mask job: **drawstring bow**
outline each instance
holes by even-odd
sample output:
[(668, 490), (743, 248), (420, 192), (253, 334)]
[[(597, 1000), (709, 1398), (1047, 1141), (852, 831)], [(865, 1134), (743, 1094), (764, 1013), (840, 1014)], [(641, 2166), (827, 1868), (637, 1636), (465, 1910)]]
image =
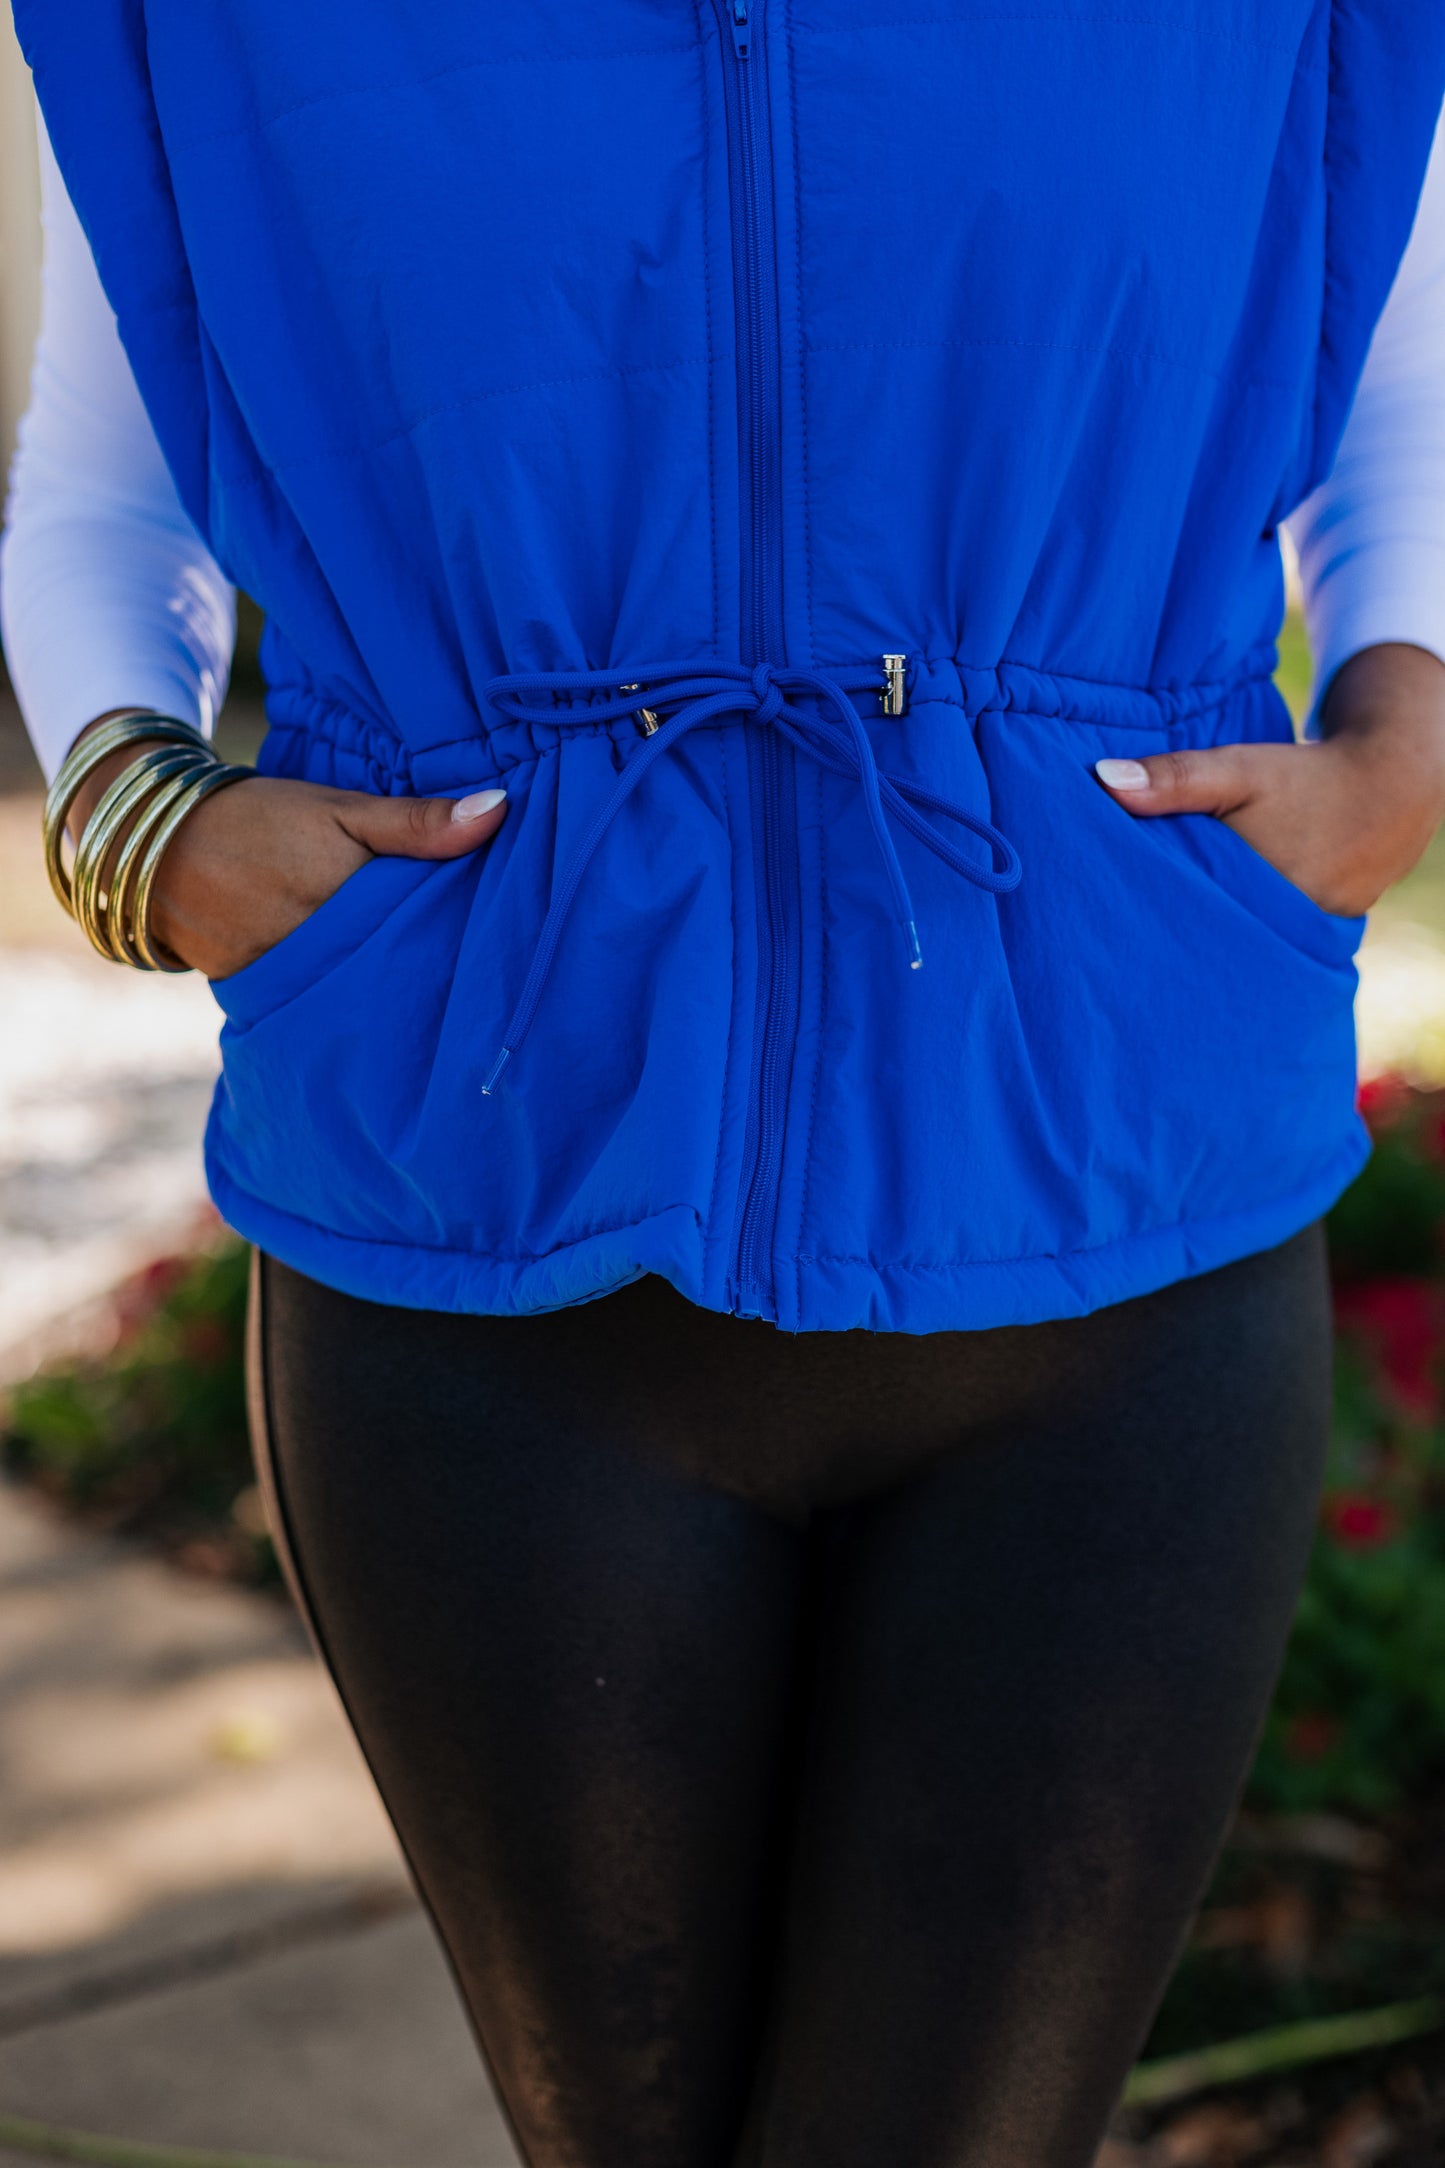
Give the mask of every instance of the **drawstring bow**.
[[(730, 713), (778, 731), (800, 751), (830, 773), (856, 779), (912, 969), (922, 965), (914, 908), (888, 824), (890, 816), (960, 875), (986, 891), (1001, 895), (1017, 886), (1023, 869), (1012, 845), (995, 826), (915, 782), (881, 771), (850, 691), (878, 689), (877, 671), (862, 667), (827, 672), (800, 667), (688, 662), (644, 666), (623, 686), (614, 671), (520, 671), (492, 678), (484, 697), (505, 715), (524, 722), (556, 720), (556, 711), (539, 704), (552, 694), (600, 691), (607, 696), (584, 709), (587, 722), (646, 716), (649, 733), (575, 849), (553, 896), (506, 1037), (480, 1089), (488, 1096), (532, 1025), (576, 891), (611, 824), (650, 768), (689, 732)], [(984, 867), (957, 847), (936, 823), (938, 816), (953, 822), (987, 844), (996, 862)], [(665, 723), (655, 721), (658, 706), (679, 704)], [(812, 694), (817, 711), (798, 704), (798, 694)]]

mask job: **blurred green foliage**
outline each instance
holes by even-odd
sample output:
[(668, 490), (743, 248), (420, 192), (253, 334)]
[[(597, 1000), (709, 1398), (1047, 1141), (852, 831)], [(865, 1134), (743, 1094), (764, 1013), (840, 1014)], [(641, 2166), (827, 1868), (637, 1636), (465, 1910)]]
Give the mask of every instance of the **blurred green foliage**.
[(273, 1579), (277, 1571), (254, 1488), (247, 1436), (242, 1356), (249, 1252), (228, 1235), (191, 1256), (162, 1258), (116, 1291), (100, 1351), (43, 1370), (9, 1393), (0, 1444), (5, 1466), (83, 1514), (113, 1528), (146, 1535), (189, 1562), (259, 1583)]
[(1376, 1146), (1364, 1173), (1334, 1208), (1329, 1221), (1337, 1348), (1332, 1436), (1317, 1537), (1281, 1680), (1249, 1789), (1252, 1802), (1273, 1809), (1381, 1813), (1445, 1774), (1445, 1241), (1445, 1095), (1415, 1092), (1388, 1079), (1360, 1095)]
[(1297, 724), (1303, 719), (1308, 703), (1312, 671), (1312, 663), (1303, 620), (1298, 611), (1290, 611), (1286, 616), (1278, 638), (1278, 663), (1274, 674), (1276, 682)]
[(1355, 1338), (1345, 1335), (1340, 1351), (1329, 1488), (1281, 1679), (1249, 1788), (1251, 1803), (1273, 1810), (1376, 1814), (1396, 1808), (1409, 1792), (1440, 1776), (1445, 1760), (1445, 1440), (1438, 1425), (1415, 1420), (1385, 1406), (1371, 1365)]

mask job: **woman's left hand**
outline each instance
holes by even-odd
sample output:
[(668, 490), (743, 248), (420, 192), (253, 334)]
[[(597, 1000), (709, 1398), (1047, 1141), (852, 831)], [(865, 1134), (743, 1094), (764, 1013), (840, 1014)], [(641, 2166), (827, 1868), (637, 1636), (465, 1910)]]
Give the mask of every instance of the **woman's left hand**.
[(1139, 817), (1201, 811), (1221, 818), (1328, 913), (1362, 914), (1419, 860), (1445, 813), (1445, 663), (1421, 647), (1384, 642), (1357, 652), (1335, 673), (1320, 713), (1321, 740), (1305, 744), (1240, 743), (1133, 759), (1102, 759), (1095, 772), (1117, 802)]

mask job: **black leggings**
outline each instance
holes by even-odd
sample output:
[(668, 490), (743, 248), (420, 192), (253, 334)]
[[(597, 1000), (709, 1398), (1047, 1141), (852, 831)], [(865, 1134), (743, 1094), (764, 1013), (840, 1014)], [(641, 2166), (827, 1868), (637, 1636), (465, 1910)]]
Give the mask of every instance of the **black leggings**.
[(263, 1260), (252, 1334), (257, 1456), (310, 1621), (442, 1938), (522, 2156), (534, 2168), (1086, 2168), (1149, 2025), (1223, 1837), (1274, 1685), (1310, 1542), (1327, 1427), (1330, 1330), (1323, 1238), (1317, 1225), (1274, 1250), (1077, 1320), (975, 1333), (802, 1335), (699, 1310), (652, 1278), (580, 1307), (531, 1318), (465, 1317), (370, 1305)]

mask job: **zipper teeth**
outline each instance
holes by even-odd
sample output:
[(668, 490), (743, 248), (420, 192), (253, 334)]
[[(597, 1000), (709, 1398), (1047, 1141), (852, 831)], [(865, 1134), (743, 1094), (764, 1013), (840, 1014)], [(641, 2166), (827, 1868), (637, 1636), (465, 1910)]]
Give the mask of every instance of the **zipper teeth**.
[(743, 205), (742, 226), (746, 262), (749, 504), (751, 536), (748, 624), (744, 629), (750, 662), (763, 659), (767, 648), (769, 525), (767, 517), (769, 386), (762, 330), (766, 304), (762, 245), (755, 81), (756, 60), (749, 39), (749, 59), (736, 61), (739, 112)]
[(750, 340), (751, 408), (751, 482), (754, 532), (752, 558), (752, 635), (755, 643), (763, 643), (767, 605), (765, 508), (767, 475), (765, 428), (767, 386), (761, 333), (763, 301), (760, 223), (755, 130), (756, 122), (751, 74), (743, 85), (745, 198), (747, 203), (748, 283), (752, 335)]
[[(782, 659), (781, 582), (773, 578), (777, 526), (769, 495), (777, 436), (776, 386), (769, 339), (776, 336), (762, 231), (765, 172), (757, 90), (761, 51), (757, 37), (756, 0), (721, 0), (719, 12), (731, 16), (730, 57), (733, 73), (741, 189), (734, 235), (742, 260), (741, 383), (747, 394), (742, 418), (747, 499), (744, 532), (748, 553), (742, 597), (742, 641), (747, 660)], [(786, 899), (788, 841), (780, 801), (791, 775), (790, 755), (768, 731), (753, 746), (757, 818), (761, 841), (759, 893), (760, 964), (757, 1093), (744, 1138), (744, 1178), (735, 1263), (736, 1286), (746, 1301), (761, 1292), (763, 1256), (776, 1190), (781, 1145), (778, 1101), (784, 1085), (787, 1021), (796, 995)]]
[[(748, 519), (744, 524), (750, 551), (745, 587), (743, 639), (750, 662), (763, 655), (765, 600), (763, 508), (767, 465), (763, 440), (762, 277), (751, 28), (747, 25), (747, 54), (735, 44), (744, 260), (745, 323), (740, 329), (746, 341)], [(759, 990), (760, 1041), (756, 1112), (745, 1139), (745, 1183), (737, 1246), (737, 1279), (744, 1297), (757, 1281), (757, 1254), (766, 1164), (775, 1157), (771, 1108), (776, 1083), (777, 909), (776, 767), (770, 736), (755, 747), (756, 769), (763, 857), (758, 899), (766, 914), (759, 928), (766, 946), (759, 960), (768, 975)]]

